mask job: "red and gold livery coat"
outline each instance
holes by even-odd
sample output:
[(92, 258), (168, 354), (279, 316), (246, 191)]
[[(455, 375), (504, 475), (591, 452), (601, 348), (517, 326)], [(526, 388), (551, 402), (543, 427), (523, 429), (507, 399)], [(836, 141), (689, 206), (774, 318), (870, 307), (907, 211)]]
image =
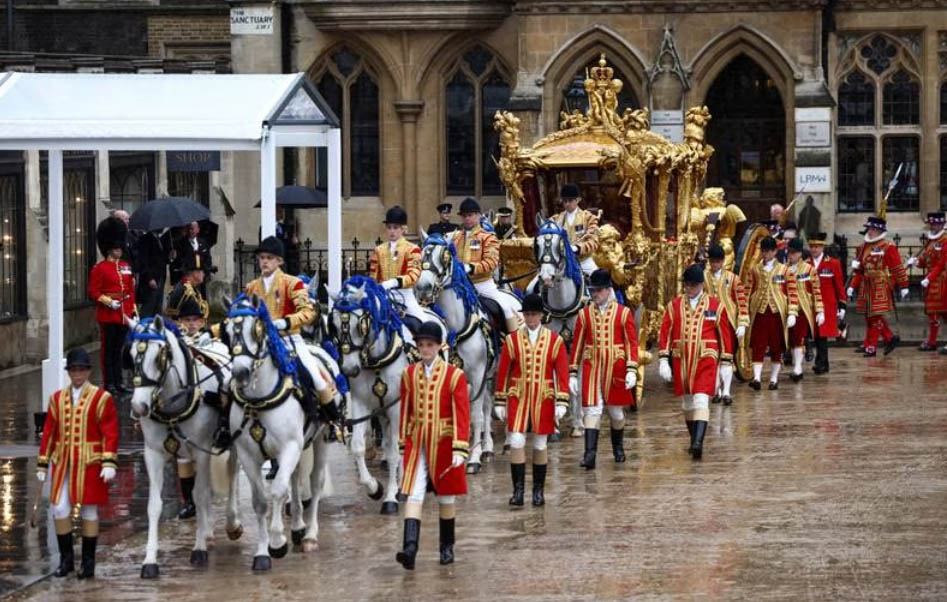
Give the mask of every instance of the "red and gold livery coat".
[(707, 267), (705, 271), (705, 292), (719, 300), (726, 310), (726, 314), (731, 326), (734, 330), (740, 326), (749, 327), (750, 320), (749, 315), (748, 302), (745, 289), (738, 275), (731, 271), (723, 269), (719, 271), (719, 276)]
[(870, 317), (893, 311), (895, 306), (894, 290), (908, 287), (908, 277), (896, 245), (887, 239), (883, 238), (871, 243), (864, 243), (857, 248), (856, 256), (859, 266), (854, 271), (851, 287), (858, 291), (857, 310)]
[(493, 272), (499, 264), (500, 254), (499, 241), (494, 233), (483, 230), (479, 225), (468, 232), (463, 229), (457, 230), (449, 234), (456, 248), (458, 259), (463, 263), (472, 265), (473, 270), (469, 276), (473, 283), (483, 282), (492, 278)]
[[(132, 317), (135, 312), (134, 280), (131, 268), (127, 262), (109, 258), (101, 261), (94, 265), (89, 274), (88, 297), (96, 303), (96, 321), (102, 323), (111, 323), (124, 324), (124, 316)], [(111, 303), (116, 300), (121, 303), (121, 307), (117, 309), (111, 309)]]
[(941, 232), (933, 238), (927, 237), (924, 248), (918, 256), (918, 266), (927, 270), (926, 278), (930, 281), (925, 293), (925, 314), (938, 314), (947, 313), (947, 268), (947, 230), (941, 230)]
[(374, 249), (370, 261), (370, 273), (372, 278), (380, 283), (390, 279), (397, 279), (399, 288), (412, 288), (419, 278), (421, 271), (421, 248), (402, 237), (396, 242), (394, 254), (389, 243), (385, 242)]
[(809, 332), (816, 333), (816, 314), (824, 312), (824, 307), (821, 289), (821, 282), (815, 269), (807, 262), (801, 260), (794, 266), (787, 266), (786, 274), (787, 278), (787, 284), (795, 287), (798, 303), (798, 312), (802, 314), (809, 323)]
[(670, 358), (673, 376), (674, 390), (676, 396), (701, 393), (711, 395), (715, 393), (718, 362), (733, 362), (735, 333), (725, 305), (718, 298), (707, 294), (702, 294), (693, 308), (685, 295), (678, 296), (667, 306), (661, 326), (659, 341), (659, 357)]
[(787, 266), (774, 260), (772, 270), (767, 273), (763, 261), (754, 266), (748, 274), (746, 287), (748, 292), (748, 303), (751, 329), (757, 315), (765, 313), (767, 309), (780, 316), (783, 324), (784, 338), (788, 346), (788, 333), (786, 327), (786, 323), (789, 316), (798, 316), (799, 304), (795, 283), (787, 278)]
[(625, 390), (625, 378), (628, 371), (637, 369), (638, 353), (637, 330), (633, 314), (629, 308), (611, 300), (603, 311), (593, 305), (588, 305), (580, 312), (576, 321), (571, 353), (570, 372), (576, 375), (581, 361), (582, 373), (582, 407), (592, 407), (598, 405), (598, 394), (600, 390), (606, 404), (614, 405), (632, 405), (636, 404), (634, 390)]
[(541, 326), (535, 344), (531, 343), (527, 327), (523, 327), (507, 336), (501, 351), (494, 398), (497, 405), (508, 405), (507, 425), (510, 432), (524, 433), (531, 429), (533, 433), (547, 435), (555, 432), (555, 405), (567, 406), (569, 398), (568, 383), (568, 359), (565, 345), (561, 337), (547, 328)]
[(82, 389), (77, 404), (73, 404), (71, 387), (67, 387), (53, 394), (50, 398), (38, 456), (38, 470), (47, 470), (52, 463), (52, 476), (50, 494), (50, 503), (58, 503), (67, 475), (69, 488), (68, 495), (72, 504), (104, 504), (108, 502), (108, 485), (100, 476), (102, 466), (107, 464), (117, 468), (119, 429), (116, 410), (111, 394), (87, 382)]
[(598, 239), (595, 234), (599, 224), (598, 216), (584, 209), (577, 209), (575, 218), (570, 226), (566, 224), (567, 212), (562, 212), (553, 216), (552, 220), (567, 231), (570, 243), (580, 247), (577, 256), (580, 261), (592, 255), (598, 249)]
[(839, 301), (844, 302), (846, 296), (842, 267), (839, 260), (823, 253), (819, 259), (814, 258), (810, 260), (819, 277), (821, 294), (825, 317), (823, 324), (818, 330), (818, 336), (827, 338), (839, 336), (837, 312), (839, 308)]
[(278, 269), (274, 271), (272, 284), (270, 291), (266, 294), (262, 277), (253, 280), (246, 286), (246, 295), (256, 295), (264, 301), (270, 314), (271, 319), (287, 319), (289, 326), (287, 330), (291, 334), (298, 334), (302, 327), (312, 323), (315, 318), (315, 312), (305, 285), (301, 280), (293, 276), (288, 275)]
[(411, 494), (422, 451), (427, 459), (427, 472), (437, 495), (463, 495), (467, 490), (464, 466), (451, 468), (454, 454), (469, 456), (470, 413), (467, 380), (461, 370), (437, 357), (432, 367), (430, 379), (426, 375), (423, 361), (408, 366), (402, 375), (399, 445), (403, 455), (403, 473), (401, 492)]

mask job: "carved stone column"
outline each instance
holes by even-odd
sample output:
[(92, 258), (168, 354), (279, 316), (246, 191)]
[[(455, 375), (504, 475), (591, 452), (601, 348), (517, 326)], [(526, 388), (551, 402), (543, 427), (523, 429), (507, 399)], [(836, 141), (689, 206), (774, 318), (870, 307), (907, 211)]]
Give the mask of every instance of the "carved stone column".
[(416, 130), (417, 120), (424, 106), (424, 100), (400, 100), (395, 102), (394, 107), (402, 123), (403, 161), (403, 191), (402, 206), (409, 211), (409, 227), (413, 227), (414, 231), (418, 231), (419, 227), (424, 223), (420, 214), (420, 201), (418, 197), (417, 180), (417, 163)]

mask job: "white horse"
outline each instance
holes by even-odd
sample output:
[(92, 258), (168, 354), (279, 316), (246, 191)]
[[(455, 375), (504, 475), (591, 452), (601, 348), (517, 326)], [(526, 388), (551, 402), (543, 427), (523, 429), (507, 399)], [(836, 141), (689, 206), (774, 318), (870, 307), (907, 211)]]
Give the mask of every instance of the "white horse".
[(420, 303), (437, 306), (449, 330), (448, 341), (451, 361), (461, 367), (468, 379), (471, 417), (471, 442), (467, 473), (476, 474), (481, 470), (481, 459), (492, 458), (494, 446), (490, 423), (493, 404), (493, 379), (497, 362), (497, 349), (493, 328), (481, 307), (477, 293), (458, 258), (454, 245), (437, 234), (428, 237), (422, 229), (424, 244), (422, 251), (422, 272), (414, 287)]
[[(303, 552), (317, 549), (318, 525), (317, 520), (318, 504), (324, 491), (327, 470), (326, 441), (323, 433), (324, 421), (308, 421), (299, 396), (300, 379), (296, 370), (303, 370), (273, 325), (265, 305), (259, 298), (240, 295), (230, 306), (226, 329), (233, 358), (231, 392), (233, 399), (230, 422), (235, 448), (251, 484), (253, 508), (257, 518), (259, 539), (252, 566), (254, 571), (269, 571), (272, 557), (281, 558), (289, 551), (282, 519), (284, 504), (292, 492), (291, 527), (294, 541), (301, 541)], [(303, 509), (293, 484), (303, 450), (310, 441), (313, 449), (313, 463), (309, 478), (311, 501), (303, 520)], [(277, 459), (279, 468), (267, 491), (262, 474), (262, 466), (268, 459)], [(318, 388), (330, 387), (328, 373), (311, 375)]]
[[(330, 328), (338, 342), (342, 373), (348, 378), (351, 400), (348, 411), (352, 432), (349, 446), (355, 457), (359, 481), (367, 490), (370, 497), (375, 500), (383, 499), (381, 514), (398, 514), (398, 504), (396, 498), (402, 466), (398, 445), (400, 422), (401, 377), (411, 360), (412, 335), (401, 321), (385, 290), (368, 277), (354, 276), (344, 283), (339, 295), (335, 297), (330, 319)], [(382, 418), (383, 446), (388, 467), (387, 488), (371, 475), (365, 461), (366, 437), (373, 414)]]
[[(547, 327), (560, 335), (570, 348), (578, 314), (589, 300), (581, 267), (569, 240), (567, 231), (552, 220), (543, 220), (537, 215), (536, 222), (539, 229), (533, 244), (534, 258), (538, 268), (538, 274), (529, 285), (528, 290), (542, 295), (545, 312), (548, 317)], [(573, 423), (573, 431), (581, 430), (581, 404), (578, 395), (570, 395), (570, 405)]]
[[(158, 542), (158, 525), (162, 508), (162, 491), (165, 473), (165, 463), (174, 456), (190, 458), (196, 465), (194, 497), (196, 506), (196, 542), (190, 558), (191, 564), (206, 567), (208, 560), (206, 541), (213, 531), (211, 510), (212, 498), (210, 468), (210, 453), (220, 405), (219, 398), (229, 388), (229, 352), (222, 343), (212, 343), (197, 351), (189, 347), (176, 327), (159, 316), (134, 325), (131, 336), (131, 356), (134, 362), (134, 391), (131, 401), (132, 412), (139, 419), (145, 443), (145, 461), (149, 479), (148, 535), (145, 559), (141, 571), (141, 578), (156, 578), (160, 575), (157, 562)], [(238, 539), (243, 531), (238, 517), (237, 472), (236, 458), (231, 454), (228, 460), (229, 492), (226, 528), (229, 539)], [(214, 398), (218, 399), (216, 408), (207, 403)]]

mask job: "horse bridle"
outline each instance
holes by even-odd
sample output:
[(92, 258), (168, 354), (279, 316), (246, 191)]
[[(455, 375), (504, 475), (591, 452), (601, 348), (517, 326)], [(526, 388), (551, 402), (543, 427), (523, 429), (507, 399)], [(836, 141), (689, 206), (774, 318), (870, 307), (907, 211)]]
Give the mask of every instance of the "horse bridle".
[[(565, 261), (555, 265), (552, 261), (552, 256), (549, 247), (551, 245), (553, 233), (546, 233), (534, 238), (533, 244), (534, 252), (534, 257), (539, 266), (546, 264), (551, 265), (555, 268), (557, 279), (561, 279), (566, 271)], [(565, 257), (565, 239), (560, 235), (559, 237), (558, 252), (560, 259)]]
[[(233, 358), (241, 356), (249, 357), (255, 364), (263, 360), (265, 351), (265, 326), (253, 308), (241, 308), (231, 312), (229, 319), (233, 325), (233, 336), (230, 347)], [(246, 346), (243, 332), (246, 322), (245, 317), (255, 317), (251, 334), (257, 346), (256, 353), (251, 353)]]
[[(148, 386), (152, 388), (152, 408), (161, 409), (164, 404), (164, 399), (160, 392), (171, 368), (171, 355), (170, 344), (162, 335), (149, 330), (134, 334), (132, 340), (136, 341), (136, 352), (133, 370), (133, 386), (138, 387)], [(159, 372), (158, 376), (153, 379), (147, 375), (144, 365), (144, 361), (149, 341), (153, 341), (159, 344), (160, 348), (156, 360)], [(175, 369), (175, 375), (182, 387), (186, 387), (187, 385)]]
[[(453, 265), (453, 259), (449, 248), (446, 244), (442, 244), (438, 242), (432, 242), (426, 246), (422, 251), (422, 262), (421, 266), (422, 270), (428, 271), (434, 276), (435, 280), (432, 298), (437, 299), (441, 292), (445, 287), (444, 281), (449, 274), (450, 276), (450, 270)], [(433, 255), (435, 251), (434, 247), (442, 247), (440, 259), (442, 266), (437, 266), (433, 260)]]

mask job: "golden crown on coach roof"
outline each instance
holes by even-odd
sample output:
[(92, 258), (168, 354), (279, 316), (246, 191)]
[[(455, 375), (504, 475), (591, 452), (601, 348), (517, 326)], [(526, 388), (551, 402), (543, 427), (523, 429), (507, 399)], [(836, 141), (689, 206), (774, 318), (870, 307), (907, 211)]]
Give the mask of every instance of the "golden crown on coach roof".
[(598, 67), (593, 67), (591, 70), (591, 77), (600, 82), (609, 82), (614, 77), (614, 71), (612, 67), (607, 66), (607, 62), (604, 53), (601, 53), (598, 63)]

